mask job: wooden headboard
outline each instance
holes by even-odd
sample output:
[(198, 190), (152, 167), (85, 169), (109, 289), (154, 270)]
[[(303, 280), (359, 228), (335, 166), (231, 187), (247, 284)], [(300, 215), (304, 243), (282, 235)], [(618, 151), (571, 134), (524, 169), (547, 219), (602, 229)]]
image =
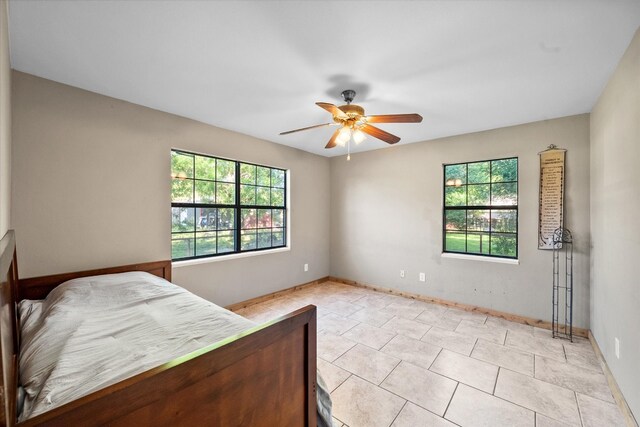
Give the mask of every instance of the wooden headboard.
[(0, 410), (1, 414), (0, 425), (13, 425), (16, 415), (16, 392), (18, 379), (17, 368), (19, 345), (19, 340), (16, 305), (16, 301), (18, 282), (18, 277), (16, 257), (15, 234), (10, 229), (0, 241), (0, 355), (2, 366), (0, 373), (2, 377), (0, 395)]
[(25, 299), (43, 299), (48, 295), (50, 291), (63, 282), (76, 278), (134, 271), (143, 271), (171, 281), (171, 260), (165, 260), (114, 267), (59, 274), (25, 279), (20, 279), (18, 289), (18, 301)]

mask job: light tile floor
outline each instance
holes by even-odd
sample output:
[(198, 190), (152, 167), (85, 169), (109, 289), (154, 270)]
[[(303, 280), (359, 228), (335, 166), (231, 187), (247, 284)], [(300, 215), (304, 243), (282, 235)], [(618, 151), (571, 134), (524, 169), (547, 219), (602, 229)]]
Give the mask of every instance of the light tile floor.
[(337, 283), (327, 282), (236, 311), (255, 322), (263, 322), (312, 303), (318, 307), (318, 367), (332, 393), (334, 422), (336, 427), (463, 426), (605, 426), (609, 427), (624, 426), (624, 420), (614, 400), (589, 340), (577, 338), (572, 342), (552, 339), (549, 331), (492, 317)]

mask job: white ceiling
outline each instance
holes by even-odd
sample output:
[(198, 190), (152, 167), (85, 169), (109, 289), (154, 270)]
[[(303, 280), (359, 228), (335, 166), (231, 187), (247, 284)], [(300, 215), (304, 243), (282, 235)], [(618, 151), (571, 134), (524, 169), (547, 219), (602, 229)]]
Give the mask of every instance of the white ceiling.
[[(318, 100), (340, 104), (340, 92), (346, 88), (358, 91), (356, 100), (369, 114), (418, 113), (425, 118), (421, 124), (378, 125), (402, 138), (400, 144), (588, 112), (593, 106), (640, 23), (640, 0), (458, 1), (11, 1), (9, 6), (12, 68), (28, 73), (289, 146), (328, 156), (344, 154), (346, 148), (323, 149), (334, 128), (322, 128), (280, 137), (278, 132), (330, 121), (330, 115), (313, 104)], [(385, 147), (384, 143), (368, 137), (354, 152)]]

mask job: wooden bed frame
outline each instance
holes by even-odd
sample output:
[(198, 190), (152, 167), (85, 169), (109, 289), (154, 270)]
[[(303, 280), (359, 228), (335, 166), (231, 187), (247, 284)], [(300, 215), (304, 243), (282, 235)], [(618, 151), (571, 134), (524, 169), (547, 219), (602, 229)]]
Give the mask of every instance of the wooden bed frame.
[(72, 278), (129, 271), (145, 271), (171, 280), (171, 261), (164, 261), (18, 280), (14, 231), (9, 231), (0, 242), (0, 372), (2, 379), (0, 386), (0, 425), (13, 426), (51, 425), (55, 426), (140, 425), (293, 426), (316, 426), (316, 307), (309, 306), (231, 337), (95, 392), (20, 423), (16, 421), (17, 386), (19, 382), (18, 356), (20, 343), (16, 303), (22, 299), (42, 299), (59, 284)]

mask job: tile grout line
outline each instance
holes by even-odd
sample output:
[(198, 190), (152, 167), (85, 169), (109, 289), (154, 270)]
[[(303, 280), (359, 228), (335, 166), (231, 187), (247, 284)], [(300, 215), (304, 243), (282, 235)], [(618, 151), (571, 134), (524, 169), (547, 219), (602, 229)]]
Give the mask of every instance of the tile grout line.
[(395, 416), (393, 420), (391, 422), (388, 427), (391, 427), (394, 423), (395, 421), (402, 412), (407, 405), (409, 401), (407, 400), (405, 400), (405, 402), (401, 409), (400, 410)]
[(581, 426), (584, 426), (584, 423), (581, 409), (577, 399), (577, 394), (574, 390), (574, 396), (576, 403), (576, 407), (577, 407), (580, 420)]
[[(477, 337), (475, 337), (476, 339), (472, 348), (468, 356), (466, 356), (472, 358), (473, 351), (476, 349), (477, 344), (479, 340), (479, 338)], [(477, 358), (476, 360), (478, 360)]]
[(441, 347), (436, 356), (430, 364), (428, 368), (426, 369), (429, 370), (430, 372), (434, 372), (430, 370), (432, 366), (440, 355), (444, 348), (442, 347)]
[[(378, 385), (376, 386), (384, 389), (381, 385), (396, 369), (403, 361), (403, 360), (398, 358), (399, 360), (399, 361), (393, 368)], [(407, 400), (406, 398), (405, 400)]]
[(443, 419), (446, 419), (445, 416), (455, 395), (459, 386), (460, 382), (457, 382), (455, 389), (454, 387), (454, 392), (453, 392), (445, 409), (442, 416)]
[(496, 377), (496, 379), (494, 385), (493, 390), (491, 394), (491, 395), (495, 397), (495, 391), (497, 387), (497, 384), (499, 376), (501, 371), (501, 367), (498, 367), (498, 371)]
[[(335, 335), (342, 336), (346, 333), (350, 331), (361, 324), (363, 322), (356, 321), (357, 323), (350, 328), (349, 328), (341, 333)], [(355, 321), (355, 319), (350, 319), (353, 320)]]

